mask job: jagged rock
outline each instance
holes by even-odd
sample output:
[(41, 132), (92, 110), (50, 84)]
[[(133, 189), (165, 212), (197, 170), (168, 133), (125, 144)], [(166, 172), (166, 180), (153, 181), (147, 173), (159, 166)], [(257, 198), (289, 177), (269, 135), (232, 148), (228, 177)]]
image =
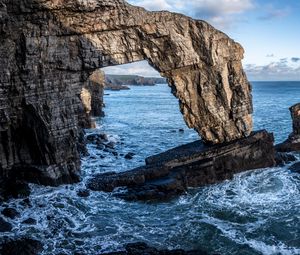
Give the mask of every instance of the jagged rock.
[(122, 251), (107, 253), (102, 253), (102, 255), (153, 255), (209, 255), (205, 251), (199, 250), (185, 251), (181, 249), (171, 250), (166, 249), (164, 250), (160, 250), (156, 248), (150, 246), (145, 243), (141, 242), (136, 242), (138, 243), (132, 243), (125, 245), (124, 249), (126, 250)]
[[(194, 20), (183, 15), (166, 12), (149, 12), (142, 8), (132, 6), (121, 0), (92, 0), (88, 1), (74, 0), (1, 0), (0, 11), (0, 99), (0, 176), (9, 176), (13, 168), (26, 165), (35, 182), (43, 183), (40, 178), (47, 179), (47, 184), (55, 185), (65, 182), (75, 182), (79, 180), (78, 175), (80, 167), (79, 153), (77, 145), (80, 132), (79, 122), (82, 109), (80, 94), (85, 83), (93, 72), (102, 67), (146, 60), (165, 77), (172, 88), (172, 93), (179, 99), (181, 111), (188, 126), (195, 129), (206, 142), (215, 143), (227, 142), (249, 135), (252, 128), (252, 108), (251, 87), (242, 68), (243, 49), (240, 45), (204, 21)], [(38, 173), (32, 175), (33, 169)]]
[(279, 166), (284, 166), (284, 165), (292, 162), (297, 160), (297, 159), (293, 154), (289, 153), (280, 152), (276, 152), (275, 157), (276, 165)]
[(293, 172), (300, 173), (300, 162), (298, 162), (294, 164), (289, 167), (289, 170)]
[(0, 254), (5, 255), (36, 255), (40, 253), (42, 251), (43, 247), (42, 243), (39, 241), (28, 238), (21, 238), (23, 239), (12, 240), (5, 242), (0, 245)]
[(287, 152), (296, 151), (300, 151), (300, 103), (298, 103), (291, 107), (290, 108), (291, 115), (293, 122), (293, 132), (289, 135), (288, 139), (283, 142), (283, 143), (276, 145), (276, 150), (280, 152)]
[(146, 159), (146, 165), (126, 172), (117, 173), (113, 172), (97, 175), (88, 182), (88, 187), (93, 190), (108, 191), (112, 191), (118, 187), (127, 187), (127, 190), (122, 190), (116, 193), (117, 196), (128, 200), (141, 200), (164, 199), (185, 192), (188, 187), (196, 187), (220, 182), (226, 179), (231, 179), (235, 173), (253, 169), (275, 166), (275, 151), (273, 145), (273, 135), (263, 131), (253, 133), (248, 137), (227, 143), (209, 146), (200, 141), (195, 142), (175, 148), (163, 153), (150, 157)]
[(80, 97), (83, 105), (83, 110), (82, 114), (79, 114), (79, 125), (84, 128), (95, 128), (96, 126), (91, 117), (103, 117), (104, 113), (102, 109), (104, 105), (103, 100), (105, 80), (105, 75), (101, 70), (97, 70), (90, 76), (88, 80), (84, 85), (81, 91)]

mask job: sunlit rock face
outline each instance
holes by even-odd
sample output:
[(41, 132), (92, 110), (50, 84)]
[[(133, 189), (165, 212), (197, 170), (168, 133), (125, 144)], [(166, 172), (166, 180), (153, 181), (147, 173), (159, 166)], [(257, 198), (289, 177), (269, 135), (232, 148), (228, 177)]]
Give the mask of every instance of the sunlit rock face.
[(78, 180), (77, 176), (80, 166), (77, 144), (80, 131), (78, 124), (81, 106), (80, 95), (85, 82), (94, 70), (107, 66), (146, 60), (167, 79), (174, 95), (179, 99), (181, 111), (188, 126), (195, 129), (207, 143), (221, 143), (247, 136), (252, 128), (252, 110), (251, 89), (241, 65), (243, 54), (242, 47), (222, 33), (203, 21), (196, 21), (183, 15), (166, 12), (148, 12), (142, 8), (132, 6), (121, 0), (0, 0), (0, 127), (0, 171), (3, 176), (9, 175), (13, 169), (19, 172), (25, 166), (30, 176), (39, 181), (47, 174), (47, 184), (57, 185), (63, 182), (70, 182)]
[(104, 104), (103, 100), (104, 92), (105, 80), (105, 76), (104, 72), (100, 70), (95, 70), (92, 74), (84, 84), (80, 94), (80, 98), (82, 103), (83, 108), (81, 114), (79, 114), (79, 126), (86, 128), (95, 128), (96, 126), (95, 121), (91, 118), (96, 117), (103, 117), (104, 115), (103, 108)]

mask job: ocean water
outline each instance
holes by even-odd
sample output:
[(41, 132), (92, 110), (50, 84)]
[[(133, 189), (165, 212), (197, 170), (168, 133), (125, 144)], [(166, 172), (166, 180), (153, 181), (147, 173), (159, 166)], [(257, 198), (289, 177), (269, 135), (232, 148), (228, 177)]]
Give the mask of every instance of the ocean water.
[[(43, 254), (73, 254), (77, 252), (85, 254), (99, 254), (120, 249), (124, 243), (143, 241), (160, 248), (203, 249), (210, 253), (219, 253), (225, 255), (239, 254), (248, 255), (293, 255), (300, 254), (300, 175), (289, 171), (287, 166), (251, 171), (236, 175), (233, 180), (225, 181), (220, 184), (189, 190), (186, 194), (165, 202), (127, 202), (113, 197), (111, 193), (93, 192), (86, 198), (77, 197), (77, 190), (84, 187), (89, 178), (95, 174), (110, 171), (124, 171), (143, 164), (146, 157), (176, 146), (199, 139), (197, 133), (187, 128), (179, 111), (177, 100), (172, 96), (166, 84), (152, 87), (133, 87), (128, 91), (107, 91), (105, 97), (106, 109), (106, 117), (97, 120), (97, 128), (86, 133), (107, 133), (110, 140), (116, 143), (117, 156), (98, 150), (91, 144), (87, 145), (91, 156), (82, 159), (82, 182), (74, 185), (67, 185), (56, 188), (31, 185), (33, 191), (30, 197), (30, 205), (24, 204), (21, 199), (12, 200), (7, 204), (0, 205), (0, 210), (7, 206), (13, 207), (22, 212), (22, 216), (13, 220), (7, 220), (15, 226), (12, 232), (1, 234), (2, 236), (28, 236), (40, 240), (45, 244)], [(255, 129), (266, 129), (273, 132), (277, 143), (283, 141), (291, 131), (291, 122), (288, 107), (300, 101), (300, 82), (253, 82), (254, 117)], [(38, 222), (34, 225), (26, 225), (21, 222), (30, 217)], [(132, 160), (126, 160), (122, 155), (131, 152), (136, 154)], [(184, 128), (184, 133), (178, 130)]]

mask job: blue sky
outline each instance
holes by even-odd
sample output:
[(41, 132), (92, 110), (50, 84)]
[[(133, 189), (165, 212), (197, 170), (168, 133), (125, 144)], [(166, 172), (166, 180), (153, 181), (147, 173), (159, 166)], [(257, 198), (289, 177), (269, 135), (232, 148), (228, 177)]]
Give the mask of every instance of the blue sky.
[[(300, 34), (299, 30), (300, 20), (300, 0), (191, 0), (187, 1), (177, 0), (128, 0), (130, 4), (141, 6), (149, 10), (167, 10), (182, 13), (197, 19), (202, 19), (207, 21), (214, 26), (227, 34), (236, 41), (242, 44), (245, 50), (245, 56), (243, 64), (249, 79), (250, 80), (300, 80)], [(108, 73), (116, 73), (139, 74), (146, 76), (158, 75), (155, 71), (149, 67), (145, 61), (137, 63), (104, 69)]]

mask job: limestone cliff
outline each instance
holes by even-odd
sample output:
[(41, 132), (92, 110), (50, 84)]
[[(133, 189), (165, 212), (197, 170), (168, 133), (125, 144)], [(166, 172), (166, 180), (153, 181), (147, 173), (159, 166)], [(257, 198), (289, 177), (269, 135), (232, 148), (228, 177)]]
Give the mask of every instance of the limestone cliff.
[(94, 71), (102, 67), (127, 63), (146, 59), (162, 76), (166, 77), (174, 95), (179, 99), (181, 111), (189, 127), (196, 129), (205, 141), (213, 143), (220, 143), (233, 140), (248, 135), (252, 128), (252, 110), (251, 89), (241, 65), (243, 50), (241, 46), (222, 33), (203, 21), (197, 21), (182, 15), (165, 12), (147, 12), (142, 8), (134, 7), (121, 0), (0, 0), (0, 170), (1, 176), (7, 176), (14, 172), (27, 176), (37, 182), (55, 185), (64, 182), (76, 181), (80, 163), (77, 145), (80, 129), (78, 124), (81, 105), (80, 94), (85, 82)]

